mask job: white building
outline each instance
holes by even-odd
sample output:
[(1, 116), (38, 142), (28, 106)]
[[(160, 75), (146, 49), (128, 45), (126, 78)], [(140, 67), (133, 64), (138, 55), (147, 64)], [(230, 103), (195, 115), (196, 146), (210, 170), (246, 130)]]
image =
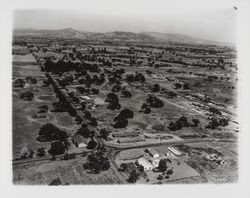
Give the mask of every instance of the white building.
[(83, 148), (87, 147), (88, 140), (82, 137), (82, 136), (78, 134), (73, 136), (72, 137), (72, 141), (75, 145), (75, 146), (79, 148)]
[(177, 156), (180, 156), (182, 154), (181, 151), (180, 151), (174, 147), (167, 147), (168, 149), (169, 150), (174, 154)]
[(139, 164), (143, 166), (144, 167), (144, 171), (148, 171), (153, 169), (153, 165), (146, 159), (143, 157), (141, 158), (140, 158), (137, 160)]
[(148, 148), (144, 150), (149, 153), (153, 158), (159, 158), (160, 157), (158, 153), (153, 149), (152, 148)]

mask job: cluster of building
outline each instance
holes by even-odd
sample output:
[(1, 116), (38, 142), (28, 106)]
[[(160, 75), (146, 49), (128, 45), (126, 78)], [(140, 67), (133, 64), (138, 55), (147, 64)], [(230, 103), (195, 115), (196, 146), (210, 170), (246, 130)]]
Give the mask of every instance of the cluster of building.
[(153, 169), (158, 167), (159, 165), (160, 160), (160, 156), (156, 151), (151, 148), (147, 148), (146, 150), (145, 148), (145, 152), (149, 154), (148, 156), (144, 156), (138, 159), (136, 162), (140, 165), (144, 167), (144, 171), (148, 171), (153, 170)]
[(217, 155), (215, 154), (209, 154), (205, 156), (207, 157), (206, 158), (211, 161), (218, 163), (216, 164), (225, 165), (226, 163), (226, 161)]

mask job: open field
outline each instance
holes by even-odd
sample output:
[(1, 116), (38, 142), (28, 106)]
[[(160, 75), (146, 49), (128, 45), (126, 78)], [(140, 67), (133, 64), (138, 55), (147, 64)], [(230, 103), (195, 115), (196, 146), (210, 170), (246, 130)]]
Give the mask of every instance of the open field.
[(86, 161), (86, 158), (79, 158), (81, 159), (66, 161), (56, 161), (45, 163), (41, 163), (30, 166), (28, 165), (22, 167), (18, 166), (13, 168), (14, 176), (13, 181), (15, 184), (44, 185), (48, 185), (54, 179), (58, 177), (64, 185), (68, 183), (72, 185), (87, 184), (122, 184), (121, 180), (117, 177), (112, 169), (110, 169), (99, 174), (91, 174), (87, 172), (89, 171), (84, 170), (83, 165)]

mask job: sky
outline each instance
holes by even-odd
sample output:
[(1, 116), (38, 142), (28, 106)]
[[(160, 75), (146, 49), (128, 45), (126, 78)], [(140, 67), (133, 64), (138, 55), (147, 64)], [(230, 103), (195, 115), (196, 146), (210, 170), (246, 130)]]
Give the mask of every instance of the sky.
[(142, 32), (147, 31), (169, 33), (177, 33), (210, 40), (229, 43), (236, 43), (236, 17), (237, 11), (230, 5), (208, 4), (210, 5), (201, 4), (197, 5), (179, 4), (168, 6), (166, 4), (158, 5), (137, 4), (132, 7), (129, 6), (115, 5), (109, 8), (106, 7), (93, 9), (80, 8), (76, 9), (30, 9), (26, 10), (20, 9), (14, 11), (14, 28), (54, 29), (71, 28), (82, 31), (93, 32), (127, 31), (132, 32)]

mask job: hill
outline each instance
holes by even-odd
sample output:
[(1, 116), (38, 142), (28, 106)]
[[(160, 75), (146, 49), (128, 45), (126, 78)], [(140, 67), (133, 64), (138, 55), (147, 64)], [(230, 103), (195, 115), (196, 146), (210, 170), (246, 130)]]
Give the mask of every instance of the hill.
[(196, 38), (182, 34), (172, 33), (147, 32), (136, 33), (132, 32), (119, 31), (100, 33), (86, 32), (75, 30), (71, 28), (64, 28), (66, 29), (50, 30), (28, 29), (14, 29), (14, 35), (31, 35), (35, 36), (54, 37), (70, 38), (85, 39), (105, 40), (122, 41), (140, 42), (159, 43), (176, 43), (197, 44), (222, 45), (223, 43), (216, 42), (203, 39)]

